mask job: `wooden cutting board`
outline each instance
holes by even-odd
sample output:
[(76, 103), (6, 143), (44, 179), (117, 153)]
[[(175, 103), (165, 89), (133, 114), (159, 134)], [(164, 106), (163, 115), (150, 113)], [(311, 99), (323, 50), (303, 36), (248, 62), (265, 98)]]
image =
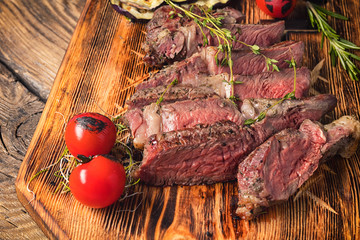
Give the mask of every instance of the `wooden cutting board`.
[[(239, 220), (235, 216), (237, 187), (235, 182), (208, 186), (149, 187), (138, 183), (134, 190), (142, 193), (104, 209), (90, 209), (77, 202), (70, 194), (53, 193), (60, 180), (54, 176), (55, 168), (38, 176), (29, 186), (36, 196), (27, 190), (27, 184), (32, 176), (57, 161), (65, 147), (63, 135), (65, 123), (75, 114), (87, 111), (92, 111), (116, 115), (127, 97), (134, 92), (134, 80), (150, 71), (142, 63), (139, 55), (141, 43), (144, 39), (144, 25), (140, 23), (133, 23), (113, 10), (107, 0), (88, 0), (60, 68), (50, 95), (19, 173), (16, 184), (19, 199), (42, 229), (50, 238), (69, 239), (265, 239), (354, 239), (360, 236), (359, 187), (360, 166), (359, 153), (347, 160), (337, 157), (330, 160), (327, 165), (332, 171), (321, 169), (315, 174), (322, 177), (308, 190), (334, 208), (337, 214), (330, 212), (308, 197), (304, 196), (295, 201), (291, 199), (283, 204), (269, 208), (266, 213), (252, 221)], [(331, 67), (326, 47), (320, 50), (320, 34), (304, 31), (289, 31), (287, 35), (289, 39), (305, 41), (304, 65), (312, 69), (322, 58), (326, 60), (322, 74), (329, 82), (319, 81), (313, 86), (318, 92), (335, 94), (339, 101), (338, 108), (322, 121), (328, 122), (345, 114), (350, 114), (359, 117), (359, 99), (360, 85), (350, 80), (342, 69)], [(360, 17), (359, 2), (342, 0), (338, 1), (327, 1), (326, 7), (357, 19)], [(344, 22), (332, 21), (343, 36), (359, 45), (360, 26), (358, 21)], [(254, 0), (243, 0), (238, 3), (238, 8), (247, 15), (247, 23), (257, 23), (259, 19), (265, 17), (256, 6)]]

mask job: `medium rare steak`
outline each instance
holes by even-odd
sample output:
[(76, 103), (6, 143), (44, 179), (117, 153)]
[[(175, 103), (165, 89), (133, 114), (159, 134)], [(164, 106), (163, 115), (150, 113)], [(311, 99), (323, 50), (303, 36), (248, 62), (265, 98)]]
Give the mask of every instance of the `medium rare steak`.
[[(281, 98), (285, 96), (289, 92), (293, 91), (294, 85), (294, 71), (291, 67), (280, 71), (266, 72), (249, 76), (243, 75), (236, 75), (234, 79), (241, 82), (243, 83), (234, 85), (235, 96), (242, 100), (249, 98)], [(295, 98), (302, 98), (307, 96), (311, 85), (311, 77), (310, 70), (305, 67), (301, 67), (296, 70), (296, 85)], [(230, 97), (230, 91), (229, 91), (225, 97)]]
[[(188, 128), (178, 131), (173, 131), (165, 133), (161, 135), (152, 135), (147, 141), (145, 146), (143, 160), (136, 174), (144, 183), (160, 186), (179, 184), (186, 185), (205, 184), (209, 184), (231, 180), (236, 178), (238, 164), (253, 150), (271, 136), (277, 132), (287, 128), (296, 128), (306, 119), (318, 120), (326, 113), (334, 108), (336, 104), (336, 98), (331, 95), (319, 95), (317, 96), (302, 100), (287, 100), (278, 105), (274, 106), (267, 117), (261, 121), (250, 126), (242, 126), (232, 122), (217, 122), (213, 124), (197, 125), (192, 128)], [(263, 104), (257, 104), (262, 108)], [(252, 106), (248, 106), (249, 112)]]
[(136, 108), (141, 108), (152, 103), (156, 103), (159, 98), (163, 95), (163, 99), (161, 103), (162, 104), (172, 103), (178, 101), (190, 100), (201, 99), (205, 99), (211, 97), (217, 96), (217, 93), (210, 87), (204, 86), (194, 87), (187, 85), (180, 84), (182, 85), (176, 85), (166, 90), (167, 86), (160, 86), (153, 88), (149, 88), (137, 91), (136, 91), (126, 103), (128, 106), (128, 110)]
[(360, 139), (360, 122), (348, 116), (345, 116), (324, 127), (320, 123), (316, 123), (306, 119), (301, 125), (299, 129), (286, 129), (276, 134), (270, 138), (250, 154), (244, 161), (239, 164), (237, 177), (239, 189), (239, 194), (238, 207), (235, 213), (243, 219), (249, 220), (261, 212), (265, 208), (282, 201), (286, 201), (314, 172), (318, 168), (319, 164), (328, 158), (337, 154), (348, 157), (355, 152)]
[[(165, 5), (158, 8), (155, 13), (153, 18), (146, 24), (146, 32), (149, 32), (160, 27), (164, 27), (168, 28), (172, 31), (186, 25), (191, 24), (192, 20), (188, 18), (177, 18), (171, 17), (170, 11), (172, 11), (177, 13), (181, 13), (180, 10), (174, 10), (170, 5)], [(219, 17), (223, 17), (225, 18), (221, 21), (226, 24), (233, 24), (240, 23), (245, 20), (246, 16), (237, 10), (229, 7), (219, 8), (214, 11), (213, 16)], [(197, 14), (201, 14), (198, 8), (193, 8), (193, 12)]]
[[(218, 39), (214, 34), (210, 34), (210, 30), (204, 27), (200, 28), (196, 22), (187, 17), (178, 17), (175, 12), (183, 14), (179, 10), (175, 10), (169, 6), (163, 6), (154, 13), (154, 18), (148, 24), (146, 28), (146, 37), (143, 48), (146, 53), (143, 61), (152, 66), (156, 65), (160, 66), (166, 63), (172, 63), (189, 57), (200, 50), (204, 45), (204, 34), (208, 41), (207, 46), (218, 46)], [(271, 45), (280, 41), (284, 31), (285, 27), (284, 21), (264, 25), (260, 24), (237, 24), (243, 15), (235, 9), (229, 8), (225, 8), (213, 13), (217, 17), (223, 17), (222, 23), (222, 27), (231, 31), (232, 35), (236, 37), (237, 41), (234, 41), (232, 46), (234, 50), (246, 47), (240, 41), (250, 45), (256, 44), (261, 47), (266, 47)], [(203, 15), (196, 6), (194, 9), (199, 15)]]
[[(205, 47), (199, 52), (184, 60), (173, 64), (164, 68), (147, 80), (137, 86), (137, 90), (169, 84), (176, 78), (179, 82), (190, 82), (198, 79), (202, 77), (202, 75), (215, 75), (223, 73), (230, 73), (230, 70), (228, 66), (217, 65), (215, 58), (217, 51), (217, 47)], [(232, 51), (233, 67), (233, 73), (236, 75), (253, 75), (264, 72), (270, 72), (272, 71), (267, 69), (265, 58), (261, 55), (257, 55), (250, 51), (246, 50), (239, 50), (237, 51)], [(285, 69), (289, 67), (289, 64), (284, 60), (289, 60), (293, 57), (297, 64), (301, 66), (304, 47), (302, 42), (286, 41), (261, 50), (261, 53), (270, 58), (278, 60), (277, 66), (281, 69)], [(223, 57), (223, 53), (219, 53), (218, 58), (221, 63)]]
[(132, 135), (134, 138), (134, 146), (141, 149), (150, 135), (160, 135), (165, 132), (174, 131), (193, 127), (198, 124), (212, 124), (218, 121), (228, 120), (240, 125), (242, 124), (244, 120), (237, 108), (230, 100), (216, 97), (212, 98), (181, 101), (168, 104), (160, 105), (160, 106), (155, 103), (146, 106), (142, 109), (137, 108), (126, 112), (124, 118), (128, 126), (130, 127)]
[[(286, 94), (293, 90), (294, 78), (294, 71), (291, 67), (278, 72), (267, 72), (249, 76), (245, 75), (235, 75), (234, 80), (243, 83), (234, 85), (235, 96), (241, 100), (249, 98), (281, 98)], [(187, 99), (206, 98), (217, 94), (218, 95), (225, 98), (229, 98), (231, 94), (231, 86), (227, 83), (229, 76), (228, 74), (217, 74), (219, 75), (209, 76), (203, 75), (192, 79), (188, 79), (170, 88), (163, 97), (163, 103), (186, 100)], [(135, 107), (141, 107), (156, 102), (164, 92), (167, 86), (161, 86), (139, 90), (127, 101), (130, 110)], [(301, 98), (307, 96), (310, 86), (311, 79), (309, 70), (305, 67), (297, 68), (296, 75), (296, 87), (295, 98)]]

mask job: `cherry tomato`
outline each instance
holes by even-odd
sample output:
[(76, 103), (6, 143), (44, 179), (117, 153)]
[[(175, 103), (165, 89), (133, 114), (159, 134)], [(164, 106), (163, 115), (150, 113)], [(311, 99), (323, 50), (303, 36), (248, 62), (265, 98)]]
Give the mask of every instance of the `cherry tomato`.
[(294, 9), (296, 4), (296, 0), (256, 0), (256, 2), (259, 8), (268, 15), (274, 18), (284, 18), (290, 14), (293, 10)]
[(121, 163), (111, 160), (108, 158), (100, 155), (93, 158), (93, 159), (86, 163), (77, 166), (71, 173), (69, 179), (69, 183), (70, 189), (73, 195), (78, 201), (87, 206), (94, 208), (103, 208), (109, 206), (119, 199), (123, 192), (126, 180), (126, 176), (124, 168)]
[(100, 114), (96, 113), (83, 113), (73, 117), (68, 123), (65, 132), (65, 141), (68, 148), (71, 154), (79, 159), (79, 154), (87, 157), (104, 154), (108, 154), (111, 150), (116, 140), (116, 136), (117, 132), (116, 127), (112, 121), (106, 117)]

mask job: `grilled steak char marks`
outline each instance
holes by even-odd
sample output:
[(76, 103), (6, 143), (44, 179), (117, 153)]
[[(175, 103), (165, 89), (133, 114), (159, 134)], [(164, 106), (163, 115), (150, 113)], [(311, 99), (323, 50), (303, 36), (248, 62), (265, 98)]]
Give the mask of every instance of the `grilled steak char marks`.
[[(249, 98), (281, 98), (286, 94), (293, 90), (294, 78), (294, 71), (292, 68), (288, 68), (281, 71), (267, 72), (254, 75), (235, 75), (234, 80), (243, 83), (234, 85), (235, 96), (241, 100)], [(170, 88), (165, 94), (163, 98), (163, 103), (168, 103), (177, 101), (181, 101), (189, 99), (194, 99), (207, 98), (211, 96), (218, 95), (224, 98), (229, 98), (231, 94), (231, 86), (227, 83), (229, 76), (227, 73), (210, 76), (202, 75), (192, 79), (187, 79)], [(161, 85), (153, 88), (145, 88), (136, 92), (127, 103), (130, 109), (137, 107), (142, 107), (157, 101), (161, 95), (165, 90), (167, 86)], [(310, 88), (311, 82), (310, 71), (305, 67), (297, 68), (296, 75), (296, 87), (295, 98), (301, 98), (307, 96)]]
[[(195, 80), (203, 75), (215, 75), (223, 73), (230, 73), (229, 67), (217, 65), (215, 58), (217, 51), (217, 47), (206, 47), (199, 52), (184, 60), (173, 64), (164, 68), (146, 81), (136, 86), (137, 90), (169, 84), (176, 78), (179, 82), (189, 82)], [(271, 72), (271, 69), (267, 70), (266, 61), (262, 55), (258, 55), (246, 50), (232, 51), (233, 67), (233, 73), (236, 75), (253, 75), (265, 72)], [(284, 60), (289, 60), (293, 57), (297, 64), (301, 66), (304, 48), (303, 42), (285, 41), (262, 50), (263, 55), (278, 61), (277, 66), (281, 69), (285, 69), (289, 67), (289, 64)], [(221, 63), (223, 54), (219, 53), (218, 58)]]
[[(280, 104), (275, 106), (264, 120), (248, 127), (243, 127), (232, 122), (219, 122), (212, 124), (198, 125), (192, 128), (188, 128), (178, 131), (173, 131), (164, 133), (160, 136), (153, 135), (148, 140), (145, 146), (143, 160), (136, 175), (145, 183), (158, 186), (180, 184), (186, 185), (205, 184), (234, 180), (236, 176), (238, 164), (253, 150), (271, 136), (277, 132), (287, 128), (294, 128), (299, 126), (304, 119), (319, 120), (321, 116), (335, 107), (336, 103), (335, 97), (328, 95), (321, 95), (304, 100), (287, 100)], [(247, 106), (248, 111), (257, 112), (250, 107), (257, 105), (254, 103)]]
[[(155, 12), (154, 17), (148, 24), (146, 30), (147, 33), (143, 48), (146, 53), (144, 60), (148, 65), (155, 66), (160, 66), (166, 63), (172, 63), (188, 57), (197, 52), (202, 48), (204, 43), (203, 34), (208, 38), (208, 46), (218, 46), (218, 40), (216, 36), (210, 34), (210, 31), (206, 28), (201, 29), (194, 21), (187, 17), (178, 17), (177, 14), (169, 14), (173, 12), (184, 14), (178, 10), (174, 10), (171, 6), (165, 6), (160, 8)], [(243, 44), (237, 41), (244, 42), (251, 45), (255, 44), (262, 47), (269, 46), (280, 41), (284, 31), (285, 25), (283, 21), (265, 25), (238, 24), (245, 17), (238, 11), (231, 8), (217, 9), (213, 17), (223, 17), (222, 23), (222, 27), (226, 28), (231, 31), (233, 36), (238, 40), (233, 42), (233, 49), (239, 49), (244, 48)], [(203, 15), (201, 11), (195, 7), (196, 14)]]
[(293, 129), (286, 129), (274, 135), (250, 154), (244, 161), (239, 164), (238, 173), (239, 199), (236, 213), (243, 219), (251, 219), (263, 210), (264, 208), (279, 202), (287, 200), (314, 172), (318, 167), (321, 162), (338, 153), (348, 157), (354, 153), (354, 147), (348, 149), (348, 146), (356, 146), (355, 151), (360, 139), (360, 123), (349, 116), (345, 116), (327, 126), (327, 131), (323, 128), (321, 124), (306, 120), (301, 124), (299, 130)]

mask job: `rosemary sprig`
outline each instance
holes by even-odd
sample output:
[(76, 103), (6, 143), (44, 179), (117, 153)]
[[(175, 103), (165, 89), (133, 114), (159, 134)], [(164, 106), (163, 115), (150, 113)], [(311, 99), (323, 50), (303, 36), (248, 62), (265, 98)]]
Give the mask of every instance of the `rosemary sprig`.
[(293, 91), (288, 93), (282, 98), (266, 109), (259, 114), (257, 118), (253, 119), (249, 119), (245, 120), (244, 125), (249, 125), (253, 124), (262, 120), (266, 117), (267, 112), (277, 105), (288, 99), (295, 99), (296, 83), (296, 63), (293, 57), (292, 57), (290, 61), (289, 60), (285, 60), (288, 64), (289, 62), (289, 67), (293, 68), (294, 72), (294, 84)]
[(179, 81), (175, 78), (166, 88), (159, 98), (156, 102), (157, 105), (160, 105), (163, 100), (163, 97), (167, 91), (168, 91), (170, 87), (177, 84), (178, 82)]
[(313, 3), (306, 2), (307, 9), (309, 17), (312, 27), (317, 27), (318, 31), (322, 33), (321, 48), (323, 47), (325, 36), (328, 40), (330, 49), (329, 53), (331, 57), (332, 65), (335, 66), (336, 64), (336, 58), (337, 56), (342, 66), (347, 72), (352, 80), (358, 81), (359, 77), (360, 71), (352, 60), (356, 60), (360, 61), (360, 57), (348, 51), (351, 50), (360, 50), (360, 47), (351, 42), (341, 38), (339, 34), (330, 26), (327, 20), (328, 16), (343, 20), (348, 20), (348, 18), (342, 15), (327, 10)]

